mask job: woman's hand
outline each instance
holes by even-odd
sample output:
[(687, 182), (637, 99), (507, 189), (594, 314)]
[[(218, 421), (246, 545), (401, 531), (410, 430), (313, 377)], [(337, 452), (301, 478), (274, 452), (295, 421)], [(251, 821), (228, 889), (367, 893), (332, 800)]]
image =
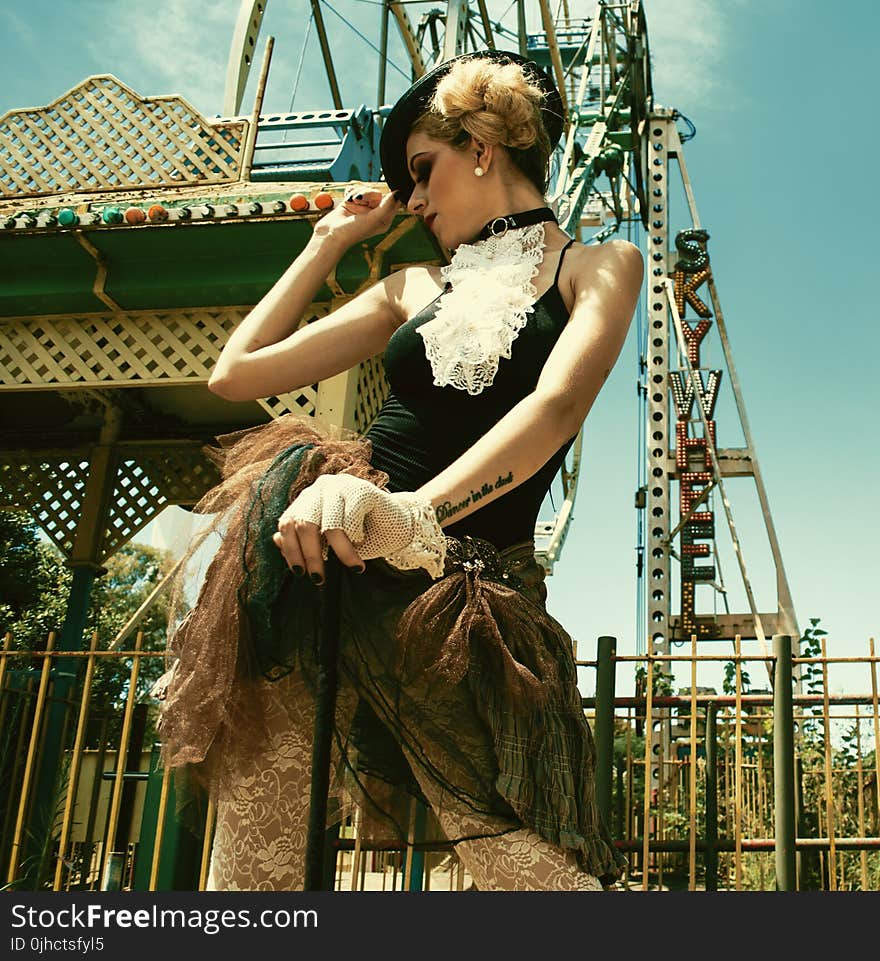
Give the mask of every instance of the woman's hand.
[[(364, 569), (364, 560), (380, 557), (388, 558), (390, 563), (398, 562), (402, 556), (405, 570), (420, 566), (432, 569), (438, 567), (437, 554), (440, 546), (424, 544), (424, 515), (427, 510), (433, 519), (433, 509), (415, 495), (406, 492), (390, 493), (365, 480), (346, 474), (321, 475), (295, 498), (278, 520), (278, 531), (272, 539), (295, 574), (307, 572), (317, 584), (324, 580), (324, 538), (345, 566), (360, 572)], [(437, 537), (442, 541), (442, 532), (434, 519)], [(429, 545), (433, 552), (430, 557), (424, 552)]]
[(346, 248), (374, 236), (383, 234), (389, 230), (395, 216), (401, 205), (393, 193), (383, 195), (380, 191), (368, 189), (352, 184), (347, 189), (342, 203), (335, 207), (317, 222), (314, 232), (317, 237), (326, 237)]

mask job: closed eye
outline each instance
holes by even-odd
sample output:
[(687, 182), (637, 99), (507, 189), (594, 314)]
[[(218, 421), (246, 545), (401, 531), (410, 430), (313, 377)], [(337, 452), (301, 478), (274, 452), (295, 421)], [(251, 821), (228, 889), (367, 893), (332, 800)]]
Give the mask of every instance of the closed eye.
[(414, 169), (416, 184), (425, 183), (430, 179), (431, 168), (429, 164), (418, 164)]

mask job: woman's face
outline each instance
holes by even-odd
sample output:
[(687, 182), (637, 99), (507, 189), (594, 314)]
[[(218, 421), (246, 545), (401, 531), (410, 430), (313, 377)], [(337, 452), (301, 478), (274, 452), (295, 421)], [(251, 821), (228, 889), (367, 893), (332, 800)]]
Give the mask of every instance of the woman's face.
[(409, 135), (406, 148), (408, 168), (414, 182), (414, 189), (407, 206), (410, 211), (423, 219), (442, 245), (451, 250), (462, 243), (471, 242), (484, 225), (486, 219), (482, 215), (484, 205), (480, 203), (479, 194), (474, 188), (481, 183), (473, 174), (477, 164), (474, 150), (457, 150), (449, 144), (432, 138), (420, 131)]

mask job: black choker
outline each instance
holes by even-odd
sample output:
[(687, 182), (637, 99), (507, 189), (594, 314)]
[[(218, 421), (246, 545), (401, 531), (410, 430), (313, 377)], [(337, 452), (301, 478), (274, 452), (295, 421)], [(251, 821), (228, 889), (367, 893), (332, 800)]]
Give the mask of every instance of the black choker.
[(488, 222), (478, 236), (477, 240), (486, 240), (494, 236), (503, 236), (510, 229), (522, 228), (543, 222), (551, 221), (558, 223), (556, 216), (549, 207), (543, 207), (519, 213), (498, 217)]

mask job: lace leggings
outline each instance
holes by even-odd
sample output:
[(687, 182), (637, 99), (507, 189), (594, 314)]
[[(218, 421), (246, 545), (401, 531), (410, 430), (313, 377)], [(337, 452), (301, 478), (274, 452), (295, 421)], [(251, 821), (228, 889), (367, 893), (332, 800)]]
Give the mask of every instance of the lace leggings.
[[(292, 674), (280, 681), (262, 684), (269, 730), (267, 745), (260, 755), (232, 759), (237, 777), (222, 790), (217, 800), (217, 817), (208, 884), (208, 890), (302, 890), (310, 789), (311, 750), (315, 707), (299, 675)], [(553, 846), (514, 820), (476, 815), (420, 772), (420, 765), (411, 766), (444, 831), (452, 838), (477, 834), (498, 835), (456, 843), (455, 850), (479, 890), (602, 890), (599, 880), (581, 871), (573, 853)], [(351, 718), (357, 699), (351, 687), (342, 686), (338, 695), (337, 718)], [(442, 764), (442, 758), (432, 758), (432, 762)]]

